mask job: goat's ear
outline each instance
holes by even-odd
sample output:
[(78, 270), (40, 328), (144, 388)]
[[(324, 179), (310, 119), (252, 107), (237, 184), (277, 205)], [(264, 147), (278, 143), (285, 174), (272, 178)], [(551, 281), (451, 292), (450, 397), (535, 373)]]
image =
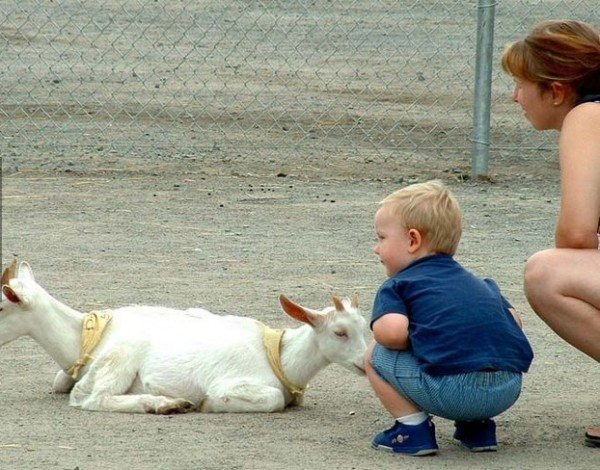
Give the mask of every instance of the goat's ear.
[(345, 312), (345, 308), (341, 299), (337, 295), (333, 295), (332, 298), (335, 308), (337, 312)]
[(355, 292), (351, 297), (351, 307), (358, 309), (359, 307), (359, 298), (358, 293)]
[(21, 278), (30, 279), (31, 281), (35, 281), (34, 275), (32, 270), (30, 266), (27, 262), (24, 261), (19, 264), (18, 269), (18, 277)]
[(20, 297), (19, 296), (11, 287), (7, 285), (3, 285), (2, 287), (2, 291), (5, 297), (12, 303), (20, 303), (21, 301)]
[(322, 324), (324, 320), (324, 316), (319, 313), (299, 305), (290, 300), (282, 294), (279, 298), (283, 310), (291, 317), (299, 321), (316, 327)]
[(4, 270), (1, 278), (0, 285), (6, 285), (8, 284), (10, 279), (12, 279), (16, 277), (17, 266), (17, 262), (16, 257), (9, 266)]

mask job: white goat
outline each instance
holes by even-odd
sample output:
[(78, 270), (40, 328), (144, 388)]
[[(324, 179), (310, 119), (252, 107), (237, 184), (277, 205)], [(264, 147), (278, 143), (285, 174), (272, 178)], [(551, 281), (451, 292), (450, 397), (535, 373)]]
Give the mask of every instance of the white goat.
[(32, 271), (27, 263), (21, 262), (18, 266), (14, 263), (4, 271), (2, 278), (2, 301), (0, 315), (0, 346), (25, 335), (32, 336), (61, 367), (55, 379), (53, 389), (57, 392), (70, 393), (70, 405), (88, 410), (166, 414), (198, 410), (206, 412), (279, 412), (294, 401), (294, 385), (301, 391), (318, 371), (331, 363), (337, 363), (351, 370), (362, 373), (366, 325), (359, 313), (356, 300), (334, 298), (334, 306), (318, 311), (303, 307), (281, 295), (281, 305), (287, 314), (306, 324), (294, 329), (286, 329), (280, 345), (282, 377), (289, 387), (283, 385), (270, 364), (263, 340), (263, 325), (251, 318), (215, 315), (203, 309), (178, 310), (160, 307), (132, 306), (110, 310), (112, 318), (88, 363), (81, 363), (81, 374), (74, 380), (65, 372), (79, 360), (84, 315), (56, 300), (35, 282)]

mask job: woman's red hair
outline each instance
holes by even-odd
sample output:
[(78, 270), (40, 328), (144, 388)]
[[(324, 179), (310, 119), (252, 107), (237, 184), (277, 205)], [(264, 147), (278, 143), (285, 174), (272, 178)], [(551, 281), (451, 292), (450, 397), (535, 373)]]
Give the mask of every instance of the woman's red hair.
[(600, 94), (600, 32), (590, 24), (573, 20), (548, 20), (537, 24), (525, 39), (510, 44), (506, 49), (502, 58), (502, 66), (505, 71), (515, 77), (535, 83), (543, 90), (548, 89), (552, 82), (561, 82), (570, 86), (573, 91), (580, 97), (590, 94)]

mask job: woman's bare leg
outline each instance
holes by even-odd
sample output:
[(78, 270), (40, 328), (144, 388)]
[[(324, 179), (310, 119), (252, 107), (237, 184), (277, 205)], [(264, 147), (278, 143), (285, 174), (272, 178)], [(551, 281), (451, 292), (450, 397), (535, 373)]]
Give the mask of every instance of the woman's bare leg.
[(525, 292), (532, 308), (560, 337), (595, 360), (600, 361), (600, 250), (582, 249), (551, 249), (534, 254), (527, 262), (525, 269)]

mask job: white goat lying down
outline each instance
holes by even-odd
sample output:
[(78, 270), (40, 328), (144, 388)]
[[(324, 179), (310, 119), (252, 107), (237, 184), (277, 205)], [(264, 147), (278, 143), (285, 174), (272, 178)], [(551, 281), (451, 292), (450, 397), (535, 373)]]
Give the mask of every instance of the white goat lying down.
[[(28, 264), (14, 261), (2, 274), (2, 300), (0, 314), (0, 346), (25, 335), (32, 336), (61, 367), (52, 386), (55, 392), (70, 393), (70, 405), (88, 410), (166, 414), (199, 410), (205, 412), (267, 412), (282, 411), (288, 405), (298, 403), (307, 384), (316, 373), (330, 363), (336, 363), (362, 374), (366, 323), (359, 313), (357, 300), (334, 298), (334, 306), (318, 311), (303, 307), (281, 295), (281, 304), (286, 313), (305, 324), (295, 329), (286, 329), (280, 344), (272, 329), (267, 341), (263, 339), (264, 325), (250, 318), (234, 316), (219, 316), (202, 309), (177, 310), (163, 307), (133, 306), (98, 312), (94, 319), (111, 318), (93, 351), (86, 358), (84, 343), (95, 343), (90, 337), (82, 336), (82, 327), (91, 325), (89, 317), (59, 302), (38, 285)], [(267, 352), (266, 343), (276, 345)], [(279, 358), (281, 372), (275, 372)]]

